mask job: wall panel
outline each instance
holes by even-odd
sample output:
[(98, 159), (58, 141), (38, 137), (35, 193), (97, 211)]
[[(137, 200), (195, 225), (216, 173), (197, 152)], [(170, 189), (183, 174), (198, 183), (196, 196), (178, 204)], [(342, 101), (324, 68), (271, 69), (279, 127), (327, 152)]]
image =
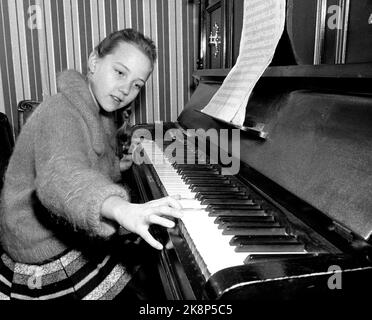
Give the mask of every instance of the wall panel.
[(14, 136), (18, 135), (17, 118), (17, 103), (25, 99), (42, 100), (45, 96), (53, 94), (57, 91), (56, 77), (59, 72), (66, 69), (75, 69), (83, 73), (87, 73), (87, 60), (90, 53), (100, 40), (112, 31), (128, 27), (137, 29), (153, 39), (158, 49), (158, 59), (152, 75), (136, 101), (133, 116), (133, 123), (161, 121), (175, 121), (191, 94), (192, 73), (195, 68), (197, 55), (195, 33), (198, 28), (198, 10), (197, 1), (183, 0), (91, 0), (87, 1), (77, 0), (1, 0), (0, 5), (0, 111), (6, 113), (11, 122)]

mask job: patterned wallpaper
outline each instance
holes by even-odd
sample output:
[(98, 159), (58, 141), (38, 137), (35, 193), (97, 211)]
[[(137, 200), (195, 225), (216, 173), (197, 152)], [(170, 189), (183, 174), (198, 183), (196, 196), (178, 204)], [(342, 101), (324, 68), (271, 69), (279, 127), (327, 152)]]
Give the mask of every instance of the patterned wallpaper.
[(17, 116), (17, 105), (19, 101), (27, 99), (40, 100), (56, 92), (56, 74), (62, 70), (72, 68), (84, 73), (87, 71), (87, 58), (92, 50), (106, 35), (115, 30), (130, 27), (137, 29), (154, 40), (158, 48), (158, 60), (153, 73), (137, 100), (133, 119), (134, 123), (175, 120), (190, 96), (192, 84), (192, 73), (196, 66), (198, 36), (198, 1), (190, 0), (0, 0), (0, 111), (6, 113), (12, 124), (14, 135), (18, 135)]

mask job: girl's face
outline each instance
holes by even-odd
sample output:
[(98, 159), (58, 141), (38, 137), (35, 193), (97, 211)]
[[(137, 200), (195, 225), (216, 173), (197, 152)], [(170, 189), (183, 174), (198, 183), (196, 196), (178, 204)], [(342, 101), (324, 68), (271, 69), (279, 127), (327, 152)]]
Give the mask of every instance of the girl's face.
[(136, 97), (150, 75), (152, 71), (152, 65), (150, 59), (139, 49), (135, 46), (129, 43), (121, 42), (111, 53), (100, 59), (94, 52), (89, 59), (89, 67), (92, 72), (90, 79), (90, 85), (94, 96), (99, 104), (105, 111), (110, 112), (120, 109), (130, 104)]

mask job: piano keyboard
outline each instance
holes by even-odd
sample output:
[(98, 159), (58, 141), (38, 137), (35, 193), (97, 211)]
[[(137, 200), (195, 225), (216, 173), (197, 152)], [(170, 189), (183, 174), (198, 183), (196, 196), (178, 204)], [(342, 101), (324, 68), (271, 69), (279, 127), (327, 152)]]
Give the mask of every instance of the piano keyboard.
[(142, 144), (143, 149), (148, 159), (153, 166), (168, 196), (181, 195), (180, 202), (183, 208), (184, 215), (178, 225), (203, 274), (206, 278), (220, 270), (249, 263), (254, 258), (266, 258), (284, 256), (288, 257), (301, 254), (308, 254), (303, 243), (294, 236), (287, 233), (286, 228), (277, 221), (274, 216), (261, 208), (260, 204), (251, 198), (247, 192), (245, 187), (241, 185), (230, 176), (224, 176), (219, 173), (218, 167), (210, 164), (172, 164), (159, 147), (154, 141), (145, 140)]

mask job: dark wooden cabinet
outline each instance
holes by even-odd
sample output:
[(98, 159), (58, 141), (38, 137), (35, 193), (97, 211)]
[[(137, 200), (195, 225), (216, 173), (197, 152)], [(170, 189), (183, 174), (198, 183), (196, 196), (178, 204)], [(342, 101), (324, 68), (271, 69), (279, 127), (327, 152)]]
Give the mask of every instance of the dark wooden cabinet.
[[(234, 65), (239, 55), (240, 42), (243, 24), (244, 0), (200, 0), (200, 49), (198, 69), (231, 69)], [(278, 49), (272, 61), (272, 65), (287, 65), (296, 63), (294, 57), (288, 35), (286, 29), (278, 45)]]
[(200, 0), (200, 29), (200, 44), (199, 69), (210, 69), (231, 68), (235, 63), (239, 53), (239, 48), (243, 18), (243, 12), (244, 0)]
[(227, 19), (226, 21), (227, 16), (225, 12), (227, 8), (225, 1), (210, 1), (205, 9), (205, 22), (207, 43), (206, 52), (206, 66), (209, 68), (222, 68), (225, 63), (226, 57), (224, 48), (226, 47), (227, 43), (226, 33), (224, 32), (228, 30)]
[[(372, 0), (353, 1), (349, 0), (287, 0), (285, 28), (270, 66), (321, 65), (337, 65), (367, 63), (372, 63)], [(198, 69), (231, 69), (235, 63), (239, 54), (240, 41), (243, 22), (244, 0), (200, 0), (200, 52)]]

